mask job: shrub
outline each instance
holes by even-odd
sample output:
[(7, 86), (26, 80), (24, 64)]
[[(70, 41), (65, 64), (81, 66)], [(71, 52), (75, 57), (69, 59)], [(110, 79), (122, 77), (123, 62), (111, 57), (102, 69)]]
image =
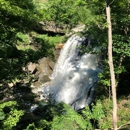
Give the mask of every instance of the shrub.
[(16, 126), (20, 119), (23, 114), (24, 116), (24, 112), (23, 110), (19, 110), (18, 107), (18, 106), (17, 102), (13, 101), (8, 101), (10, 102), (1, 103), (0, 106), (0, 118), (1, 122), (0, 123), (0, 127), (4, 130), (10, 130), (14, 127)]

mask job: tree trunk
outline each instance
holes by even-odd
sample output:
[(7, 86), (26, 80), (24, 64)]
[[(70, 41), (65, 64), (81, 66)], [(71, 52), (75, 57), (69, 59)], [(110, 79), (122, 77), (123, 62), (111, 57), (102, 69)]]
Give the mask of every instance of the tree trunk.
[(108, 58), (109, 62), (108, 60), (110, 71), (111, 81), (112, 93), (113, 107), (113, 124), (114, 130), (117, 130), (117, 105), (116, 90), (116, 86), (115, 77), (113, 63), (112, 48), (112, 29), (111, 25), (110, 12), (110, 8), (108, 5), (106, 8), (107, 19), (108, 27)]

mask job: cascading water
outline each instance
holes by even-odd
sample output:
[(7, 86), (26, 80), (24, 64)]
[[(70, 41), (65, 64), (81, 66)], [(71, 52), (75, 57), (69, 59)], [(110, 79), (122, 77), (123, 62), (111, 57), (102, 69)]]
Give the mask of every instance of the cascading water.
[(67, 43), (66, 43), (61, 51), (60, 56), (56, 65), (54, 69), (53, 73), (51, 77), (52, 80), (50, 85), (46, 87), (41, 87), (44, 96), (51, 94), (51, 98), (57, 102), (64, 102), (67, 104), (71, 105), (73, 109), (78, 110), (84, 108), (85, 106), (90, 104), (94, 97), (94, 90), (96, 86), (98, 79), (98, 73), (102, 71), (101, 70), (99, 64), (100, 57), (98, 55), (94, 54), (88, 54), (86, 53), (82, 55), (80, 55), (80, 51), (79, 46), (84, 43), (85, 39), (86, 38), (81, 38), (80, 36), (74, 35), (68, 39)]

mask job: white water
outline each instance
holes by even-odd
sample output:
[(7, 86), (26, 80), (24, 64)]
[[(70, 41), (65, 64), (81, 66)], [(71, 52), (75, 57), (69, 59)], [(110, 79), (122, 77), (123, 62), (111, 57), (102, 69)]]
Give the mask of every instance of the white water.
[(72, 106), (73, 109), (78, 110), (84, 108), (85, 106), (90, 104), (94, 97), (94, 90), (96, 86), (96, 84), (98, 80), (98, 76), (97, 76), (100, 71), (99, 61), (100, 57), (95, 54), (85, 54), (81, 56), (79, 54), (80, 50), (78, 48), (84, 41), (86, 39), (75, 35), (74, 35), (70, 38), (69, 38), (67, 42), (64, 46), (60, 54), (60, 56), (56, 65), (54, 69), (53, 73), (51, 77), (52, 81), (50, 86), (44, 87), (42, 88), (43, 94), (44, 96), (49, 94), (53, 95), (50, 97), (57, 102), (64, 102)]

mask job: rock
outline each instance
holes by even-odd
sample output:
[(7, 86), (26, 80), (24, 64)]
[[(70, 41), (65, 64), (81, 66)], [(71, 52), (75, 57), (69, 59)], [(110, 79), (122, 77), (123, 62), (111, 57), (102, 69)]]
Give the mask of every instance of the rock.
[(27, 70), (32, 74), (36, 73), (37, 69), (36, 64), (31, 62), (27, 65)]
[(48, 59), (48, 65), (52, 71), (54, 69), (55, 63), (51, 60)]
[[(30, 64), (26, 67), (28, 67), (28, 71), (30, 71), (32, 73), (31, 76), (34, 72), (34, 79), (38, 79), (36, 80), (34, 80), (31, 86), (30, 86), (32, 90), (33, 93), (37, 93), (37, 91), (39, 88), (47, 86), (50, 82), (52, 80), (48, 77), (50, 77), (53, 71), (55, 64), (55, 62), (49, 58), (48, 57), (44, 57), (40, 59), (39, 59), (37, 64), (33, 63), (28, 63)], [(59, 58), (60, 50), (62, 49), (56, 48), (58, 49), (54, 50), (55, 59), (57, 60), (58, 56)], [(60, 44), (60, 47), (64, 45)]]
[(55, 63), (48, 58), (44, 58), (46, 57), (43, 58), (38, 61), (40, 69), (41, 69), (41, 72), (45, 72), (43, 73), (49, 76), (51, 75), (53, 70), (54, 66)]
[(39, 79), (37, 80), (41, 83), (45, 83), (49, 81), (50, 81), (50, 79), (48, 75), (47, 75), (43, 72), (39, 74)]
[(32, 88), (34, 92), (36, 90), (34, 89), (40, 88), (38, 87), (43, 86), (41, 85), (51, 81), (49, 77), (50, 77), (53, 71), (53, 70), (55, 63), (50, 59), (45, 57), (43, 58), (38, 61), (38, 64), (36, 64), (37, 68), (37, 73), (36, 71), (35, 76), (38, 80), (35, 82), (33, 82), (33, 84), (31, 88)]
[(77, 27), (72, 28), (70, 32), (65, 34), (67, 35), (65, 36), (69, 37), (74, 34), (79, 32), (83, 32), (84, 28), (85, 30), (85, 25), (84, 24), (80, 24), (76, 26)]
[(57, 47), (55, 51), (54, 49), (54, 55), (56, 60), (57, 60), (60, 54), (61, 49)]
[(46, 22), (41, 21), (40, 23), (39, 21), (39, 28), (45, 31), (57, 33), (65, 34), (68, 28), (69, 29), (70, 28), (69, 25), (65, 24), (58, 26), (54, 21), (50, 21)]
[(25, 85), (25, 86), (29, 83), (30, 79), (30, 77), (23, 79), (23, 84), (21, 86)]
[(84, 24), (80, 24), (78, 25), (74, 28), (71, 30), (74, 32), (81, 32), (85, 29), (85, 25)]
[(61, 49), (63, 48), (64, 44), (60, 43), (56, 45), (56, 48)]
[(22, 67), (22, 70), (25, 71), (26, 71), (26, 67)]
[(14, 86), (14, 84), (12, 83), (8, 83), (8, 87), (10, 88)]
[(35, 82), (31, 85), (32, 91), (33, 93), (37, 93), (37, 89), (43, 84), (38, 81), (36, 82)]
[[(49, 86), (51, 82), (47, 82), (43, 84), (42, 84), (38, 82), (37, 82), (35, 83), (33, 84), (35, 85), (31, 85), (32, 91), (33, 93), (37, 94), (38, 97), (35, 98), (35, 101), (40, 101), (44, 99), (45, 100), (47, 98), (43, 97), (43, 91), (42, 93), (43, 88)], [(35, 87), (34, 88), (34, 86), (35, 86)]]

